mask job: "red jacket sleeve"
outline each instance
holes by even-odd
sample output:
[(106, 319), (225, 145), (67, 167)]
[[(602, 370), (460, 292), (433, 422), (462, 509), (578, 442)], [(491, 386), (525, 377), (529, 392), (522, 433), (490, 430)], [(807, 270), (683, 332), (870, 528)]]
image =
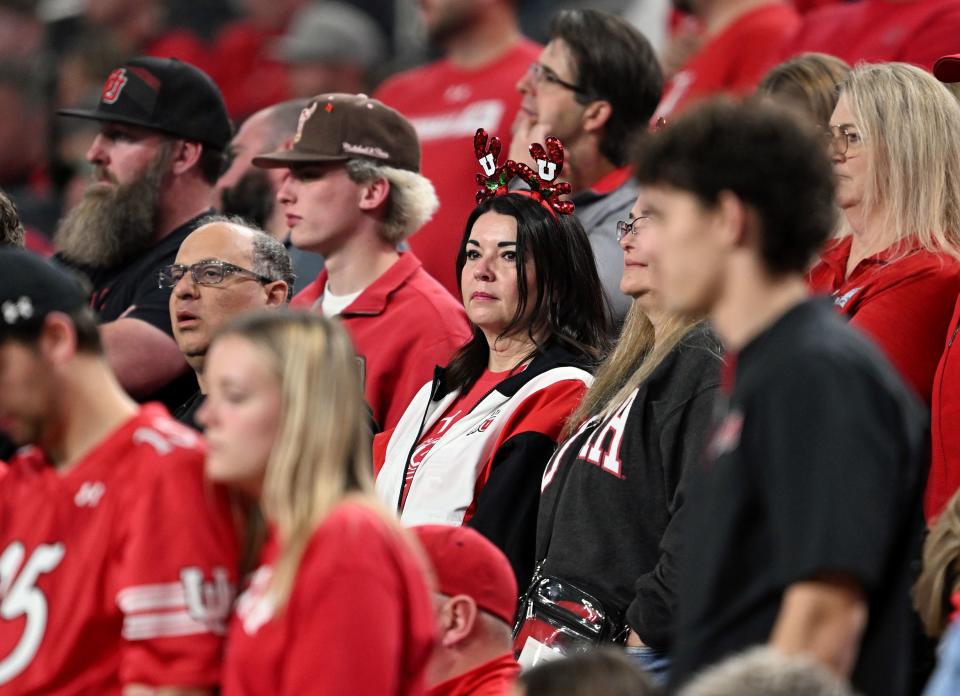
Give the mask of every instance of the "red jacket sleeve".
[(320, 284), (317, 278), (296, 294), (290, 301), (289, 306), (291, 309), (310, 310), (322, 294), (323, 288)]
[(947, 329), (960, 286), (960, 280), (955, 273), (944, 273), (939, 275), (918, 274), (876, 295), (859, 307), (851, 318), (851, 324), (861, 329), (875, 341), (905, 381), (926, 404), (930, 404), (934, 377), (945, 342)]
[[(451, 333), (434, 342), (418, 341), (406, 348), (404, 355), (398, 355), (397, 364), (392, 367), (391, 373), (395, 378), (390, 384), (385, 378), (379, 393), (384, 396), (381, 413), (377, 413), (377, 405), (371, 404), (380, 425), (385, 430), (394, 428), (409, 406), (417, 392), (433, 377), (435, 366), (448, 364), (453, 355), (463, 342), (462, 337)], [(374, 380), (374, 374), (370, 373), (367, 380)]]
[(112, 581), (116, 602), (123, 615), (123, 639), (120, 666), (120, 683), (159, 686), (214, 686), (219, 684), (224, 634), (233, 599), (238, 561), (238, 545), (226, 491), (208, 484), (203, 477), (203, 450), (176, 448), (160, 457), (144, 444), (145, 456), (157, 460), (146, 463), (134, 462), (147, 472), (133, 481), (121, 527)]

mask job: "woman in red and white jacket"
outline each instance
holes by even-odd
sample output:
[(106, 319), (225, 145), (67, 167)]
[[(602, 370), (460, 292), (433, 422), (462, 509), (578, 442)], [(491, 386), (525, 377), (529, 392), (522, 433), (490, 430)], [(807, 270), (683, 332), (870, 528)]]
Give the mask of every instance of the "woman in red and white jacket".
[(394, 429), (377, 436), (374, 445), (377, 495), (399, 513), (405, 525), (432, 524), (471, 525), (498, 545), (508, 557), (520, 582), (528, 581), (533, 568), (540, 477), (568, 417), (592, 382), (591, 371), (606, 347), (609, 320), (590, 245), (581, 225), (572, 215), (557, 214), (545, 204), (519, 192), (486, 199), (469, 217), (457, 260), (457, 271), (465, 309), (474, 327), (473, 339), (417, 393)]

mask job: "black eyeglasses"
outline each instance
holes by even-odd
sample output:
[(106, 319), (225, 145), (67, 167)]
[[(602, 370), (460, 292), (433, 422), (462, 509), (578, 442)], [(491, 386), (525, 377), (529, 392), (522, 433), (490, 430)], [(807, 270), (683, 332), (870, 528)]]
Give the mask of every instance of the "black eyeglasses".
[(538, 62), (534, 62), (529, 65), (528, 72), (534, 82), (538, 84), (545, 82), (563, 87), (579, 94), (586, 94), (586, 91), (582, 87), (569, 82), (565, 81), (558, 76), (549, 68)]
[(832, 147), (836, 153), (841, 156), (845, 156), (851, 145), (856, 146), (862, 142), (859, 134), (855, 132), (851, 132), (845, 124), (841, 126), (826, 126), (824, 132), (824, 138), (828, 147)]
[(630, 221), (618, 221), (616, 225), (616, 238), (619, 243), (627, 234), (636, 235), (646, 224), (650, 217), (649, 215), (641, 215)]
[(160, 288), (173, 288), (189, 270), (194, 283), (202, 285), (216, 285), (222, 283), (227, 276), (232, 274), (245, 276), (263, 283), (270, 283), (271, 279), (247, 269), (225, 262), (217, 260), (206, 260), (191, 265), (175, 264), (164, 267), (159, 271), (158, 284)]

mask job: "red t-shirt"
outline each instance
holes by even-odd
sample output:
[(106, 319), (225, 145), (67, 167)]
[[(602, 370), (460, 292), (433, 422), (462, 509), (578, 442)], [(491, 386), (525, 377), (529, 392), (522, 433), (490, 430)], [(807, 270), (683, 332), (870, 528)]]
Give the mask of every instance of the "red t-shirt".
[[(432, 378), (435, 366), (447, 364), (456, 350), (469, 341), (473, 334), (462, 305), (451, 297), (438, 282), (426, 273), (416, 256), (409, 252), (400, 254), (400, 258), (339, 315), (353, 342), (361, 365), (366, 399), (378, 424), (385, 430), (394, 427), (419, 388)], [(310, 309), (321, 300), (328, 276), (325, 269), (317, 279), (294, 297), (290, 304), (291, 308)]]
[(852, 64), (860, 61), (871, 62), (898, 61), (912, 63), (931, 71), (936, 59), (946, 54), (956, 53), (960, 47), (957, 36), (960, 25), (960, 0), (862, 0), (858, 2), (841, 3), (810, 12), (805, 16), (797, 33), (786, 45), (782, 57), (786, 58), (804, 52), (814, 51), (832, 54)]
[(193, 431), (172, 420), (161, 405), (151, 403), (116, 430), (64, 474), (58, 473), (35, 447), (20, 451), (12, 460), (0, 487), (0, 692), (12, 694), (120, 694), (124, 684), (212, 687), (220, 682), (222, 644), (234, 591), (238, 546), (225, 492), (203, 480), (203, 440)]
[(753, 90), (768, 69), (777, 63), (785, 42), (794, 34), (800, 24), (800, 17), (792, 6), (781, 2), (771, 2), (742, 15), (714, 36), (707, 38), (703, 46), (666, 85), (654, 119), (678, 113), (690, 103), (720, 92), (744, 93)]
[(386, 522), (382, 514), (363, 504), (342, 502), (317, 527), (303, 554), (287, 605), (277, 614), (268, 591), (271, 568), (280, 550), (272, 538), (264, 549), (262, 564), (237, 603), (237, 612), (231, 624), (224, 670), (223, 696), (300, 696), (304, 694), (340, 696), (415, 696), (424, 692), (423, 677), (435, 641), (433, 608), (424, 563), (399, 529)]
[[(402, 509), (419, 464), (444, 433), (465, 414), (470, 412), (498, 383), (511, 375), (513, 371), (499, 372), (493, 372), (486, 369), (469, 391), (457, 398), (438, 421), (421, 438), (410, 460), (410, 464), (407, 470), (401, 500), (400, 509)], [(376, 436), (385, 440), (389, 439), (389, 433), (381, 433)]]
[(456, 257), (467, 218), (476, 204), (476, 174), (480, 172), (473, 149), (474, 132), (481, 127), (503, 140), (502, 157), (508, 152), (511, 128), (522, 98), (514, 86), (532, 62), (538, 59), (541, 47), (527, 40), (521, 40), (503, 56), (481, 68), (467, 70), (443, 60), (400, 74), (386, 81), (376, 92), (375, 97), (397, 109), (412, 122), (419, 136), (422, 152), (421, 173), (433, 182), (441, 205), (434, 218), (413, 235), (408, 242), (428, 273), (439, 280), (455, 298), (460, 298), (455, 270)]
[(931, 464), (925, 496), (924, 507), (926, 518), (932, 523), (960, 487), (960, 402), (960, 324), (960, 302), (958, 302), (948, 327), (945, 350), (940, 360), (934, 380), (931, 414)]
[(520, 670), (512, 652), (485, 663), (476, 668), (436, 685), (428, 690), (427, 696), (508, 696), (513, 693), (513, 687)]
[(904, 380), (927, 405), (931, 403), (933, 379), (944, 345), (947, 329), (960, 288), (960, 262), (945, 254), (934, 253), (914, 247), (899, 259), (896, 246), (889, 248), (860, 262), (848, 278), (844, 278), (852, 241), (849, 236), (832, 242), (821, 255), (821, 259), (808, 275), (809, 286), (816, 292), (833, 294), (838, 312), (850, 317), (850, 322), (874, 339)]

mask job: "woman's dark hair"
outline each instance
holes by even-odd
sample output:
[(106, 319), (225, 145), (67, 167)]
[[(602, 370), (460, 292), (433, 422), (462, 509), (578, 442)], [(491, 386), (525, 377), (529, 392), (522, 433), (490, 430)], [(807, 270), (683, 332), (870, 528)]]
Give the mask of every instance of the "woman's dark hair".
[(566, 659), (548, 662), (523, 673), (519, 681), (525, 688), (525, 696), (653, 696), (660, 693), (651, 680), (620, 651), (613, 648), (598, 648), (586, 653), (578, 654)]
[[(556, 218), (540, 203), (521, 193), (513, 193), (486, 200), (475, 208), (467, 220), (456, 262), (458, 287), (466, 260), (466, 243), (478, 218), (489, 211), (514, 218), (517, 223), (516, 259), (518, 298), (516, 314), (500, 336), (506, 336), (522, 331), (540, 347), (547, 342), (556, 341), (591, 361), (599, 361), (607, 346), (610, 321), (591, 246), (580, 222), (572, 215), (560, 215)], [(475, 326), (473, 339), (455, 354), (446, 370), (447, 388), (468, 389), (488, 366), (489, 345), (481, 330)], [(532, 259), (535, 270), (536, 288), (528, 288), (524, 268), (527, 258)], [(527, 317), (529, 300), (534, 302)]]

